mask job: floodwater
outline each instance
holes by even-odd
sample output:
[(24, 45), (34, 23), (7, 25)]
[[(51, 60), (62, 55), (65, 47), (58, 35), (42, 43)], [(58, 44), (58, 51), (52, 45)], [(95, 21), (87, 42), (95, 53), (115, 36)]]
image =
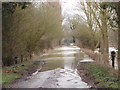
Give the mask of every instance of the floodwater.
[(68, 46), (62, 46), (64, 47), (56, 48), (52, 51), (48, 53), (43, 55), (42, 58), (43, 61), (46, 61), (45, 65), (43, 67), (40, 71), (45, 71), (54, 69), (58, 68), (67, 69), (75, 69), (76, 65), (76, 64), (79, 60), (84, 58), (84, 53), (79, 50), (81, 49), (76, 46), (72, 46), (66, 47)]
[[(77, 73), (77, 71), (76, 66), (78, 61), (81, 60), (83, 62), (91, 62), (91, 59), (81, 51), (79, 47), (75, 46), (62, 46), (64, 47), (60, 47), (56, 48), (48, 53), (43, 54), (40, 60), (45, 61), (45, 63), (42, 68), (43, 69), (40, 69), (34, 73), (33, 74), (32, 76), (27, 77), (24, 81), (18, 82), (10, 86), (13, 88), (90, 88), (87, 83), (83, 82), (81, 78)], [(84, 60), (85, 58), (86, 60), (86, 61)]]

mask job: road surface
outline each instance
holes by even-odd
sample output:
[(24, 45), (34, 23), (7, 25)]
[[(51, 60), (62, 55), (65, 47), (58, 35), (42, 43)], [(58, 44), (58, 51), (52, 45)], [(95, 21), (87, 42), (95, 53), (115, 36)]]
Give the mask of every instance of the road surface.
[[(76, 46), (72, 46), (68, 47), (64, 46), (63, 47), (57, 48), (55, 48), (52, 52), (44, 54), (43, 56), (42, 54), (42, 60), (46, 61), (46, 64), (45, 64), (40, 72), (38, 71), (37, 71), (30, 76), (25, 79), (25, 80), (12, 84), (10, 87), (15, 88), (90, 88), (90, 86), (86, 85), (88, 84), (82, 81), (80, 76), (77, 73), (77, 71), (75, 67), (76, 63), (79, 59), (75, 57), (79, 57), (78, 56), (81, 55), (80, 57), (84, 57), (85, 58), (83, 53), (81, 51), (80, 53), (80, 48)], [(88, 60), (89, 62), (89, 59)]]

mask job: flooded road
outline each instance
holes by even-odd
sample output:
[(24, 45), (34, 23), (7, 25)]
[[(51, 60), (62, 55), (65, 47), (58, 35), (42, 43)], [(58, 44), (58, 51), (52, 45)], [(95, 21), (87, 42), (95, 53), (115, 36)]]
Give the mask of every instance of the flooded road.
[[(25, 81), (19, 82), (11, 86), (11, 87), (18, 88), (89, 88), (90, 86), (86, 85), (88, 84), (82, 81), (80, 76), (77, 73), (76, 67), (77, 63), (80, 59), (84, 62), (85, 61), (81, 59), (87, 58), (86, 59), (89, 57), (87, 55), (86, 57), (82, 51), (80, 51), (80, 48), (76, 46), (62, 46), (64, 47), (60, 47), (56, 48), (48, 53), (46, 53), (42, 55), (40, 60), (44, 61), (45, 63), (42, 68), (43, 69), (39, 69), (37, 72), (33, 73), (33, 75), (28, 77)], [(90, 59), (86, 60), (89, 61), (89, 60)]]
[(46, 61), (46, 63), (43, 67), (41, 71), (51, 70), (54, 69), (58, 68), (67, 69), (75, 69), (77, 61), (84, 58), (84, 53), (79, 50), (81, 49), (75, 46), (68, 47), (66, 46), (62, 46), (64, 47), (56, 48), (52, 51), (46, 54), (42, 55), (42, 60), (45, 61)]

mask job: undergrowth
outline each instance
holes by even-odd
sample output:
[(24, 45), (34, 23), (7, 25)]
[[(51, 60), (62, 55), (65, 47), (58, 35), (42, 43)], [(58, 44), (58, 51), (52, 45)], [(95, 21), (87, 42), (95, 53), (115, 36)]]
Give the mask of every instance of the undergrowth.
[(95, 81), (99, 84), (98, 85), (108, 88), (120, 88), (120, 86), (118, 84), (118, 79), (116, 75), (112, 75), (110, 72), (110, 69), (109, 68), (105, 68), (95, 63), (91, 63), (87, 64), (87, 69), (92, 77), (94, 77)]

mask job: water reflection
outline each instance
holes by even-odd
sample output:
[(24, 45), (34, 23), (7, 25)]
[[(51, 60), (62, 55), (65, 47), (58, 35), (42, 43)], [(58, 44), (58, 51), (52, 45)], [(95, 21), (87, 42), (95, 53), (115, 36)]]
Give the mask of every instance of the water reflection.
[(76, 46), (62, 46), (64, 47), (56, 48), (51, 52), (42, 56), (42, 60), (46, 61), (45, 65), (43, 67), (40, 71), (45, 71), (54, 69), (59, 68), (70, 69), (74, 69), (76, 66), (77, 61), (81, 59), (79, 58), (84, 58), (84, 55), (81, 51), (80, 53), (80, 48)]

